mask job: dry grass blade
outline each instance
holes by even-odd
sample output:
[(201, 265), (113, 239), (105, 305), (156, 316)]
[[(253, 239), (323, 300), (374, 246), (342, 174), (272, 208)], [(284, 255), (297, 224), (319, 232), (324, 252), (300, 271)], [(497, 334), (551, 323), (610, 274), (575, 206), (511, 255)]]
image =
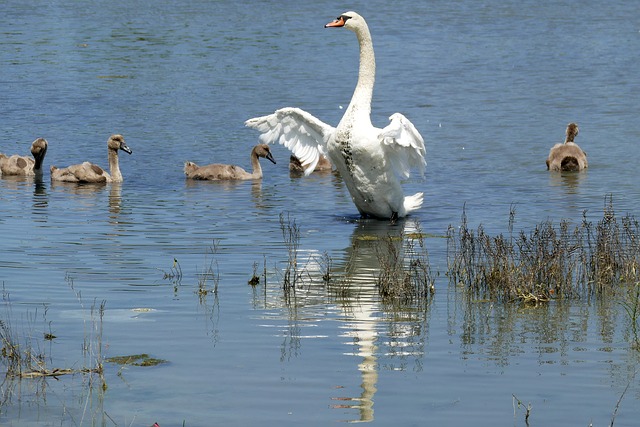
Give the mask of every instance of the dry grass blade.
[[(517, 236), (488, 235), (481, 224), (476, 230), (469, 230), (467, 223), (466, 214), (463, 210), (461, 225), (457, 232), (450, 226), (447, 234), (448, 242), (448, 276), (453, 283), (462, 285), (477, 298), (487, 298), (504, 301), (521, 301), (527, 303), (541, 303), (556, 298), (586, 297), (607, 292), (615, 292), (619, 283), (633, 284), (638, 282), (640, 254), (640, 228), (637, 221), (628, 215), (619, 220), (615, 215), (610, 201), (605, 207), (603, 218), (595, 224), (587, 220), (585, 213), (581, 222), (573, 227), (569, 221), (564, 220), (556, 227), (551, 221), (543, 221), (528, 233), (521, 231)], [(510, 228), (515, 214), (511, 211)]]
[(415, 231), (410, 234), (403, 233), (399, 236), (385, 236), (376, 247), (379, 270), (377, 281), (378, 292), (384, 303), (399, 304), (415, 303), (428, 300), (435, 290), (435, 280), (431, 271), (428, 253), (425, 244), (424, 234), (419, 223), (415, 222)]

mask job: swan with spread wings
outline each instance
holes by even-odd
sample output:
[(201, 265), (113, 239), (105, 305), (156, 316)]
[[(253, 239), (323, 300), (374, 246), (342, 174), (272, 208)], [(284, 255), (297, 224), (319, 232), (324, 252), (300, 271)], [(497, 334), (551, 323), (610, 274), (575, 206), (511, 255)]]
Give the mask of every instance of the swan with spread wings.
[(424, 140), (412, 123), (401, 113), (391, 115), (389, 125), (381, 129), (373, 126), (370, 119), (372, 97), (375, 78), (375, 57), (370, 33), (365, 18), (354, 12), (346, 12), (324, 27), (343, 27), (354, 32), (359, 42), (360, 58), (358, 81), (350, 103), (337, 127), (326, 124), (304, 110), (289, 107), (280, 109), (269, 115), (246, 120), (245, 125), (261, 132), (260, 139), (263, 143), (280, 143), (293, 152), (305, 168), (305, 174), (310, 174), (315, 168), (321, 155), (327, 156), (341, 175), (361, 216), (395, 220), (420, 208), (423, 202), (423, 192), (405, 197), (400, 181), (409, 178), (411, 169), (416, 169), (423, 175), (426, 165)]

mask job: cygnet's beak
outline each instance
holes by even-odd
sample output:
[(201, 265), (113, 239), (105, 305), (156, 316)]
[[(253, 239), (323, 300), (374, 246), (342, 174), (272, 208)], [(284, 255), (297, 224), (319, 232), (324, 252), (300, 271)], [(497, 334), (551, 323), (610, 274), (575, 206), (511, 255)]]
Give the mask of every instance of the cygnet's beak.
[(276, 164), (276, 162), (271, 153), (272, 152), (268, 152), (266, 156), (266, 158), (272, 162), (272, 163)]
[(120, 149), (122, 150), (129, 154), (132, 154), (132, 150), (123, 142), (122, 144), (121, 142)]

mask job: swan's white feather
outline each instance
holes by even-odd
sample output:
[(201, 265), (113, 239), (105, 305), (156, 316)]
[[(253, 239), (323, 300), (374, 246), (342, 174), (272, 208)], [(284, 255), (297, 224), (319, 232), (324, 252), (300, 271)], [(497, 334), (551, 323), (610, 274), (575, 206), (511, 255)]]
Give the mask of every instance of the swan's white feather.
[(378, 137), (380, 142), (384, 149), (386, 157), (395, 173), (400, 177), (404, 179), (409, 178), (412, 169), (417, 169), (422, 176), (425, 170), (426, 164), (425, 156), (426, 152), (424, 141), (422, 137), (410, 120), (400, 113), (396, 113), (389, 117), (390, 121), (389, 125), (382, 129)]
[(303, 166), (307, 167), (304, 174), (308, 175), (315, 169), (321, 154), (327, 154), (326, 142), (336, 129), (303, 110), (291, 107), (280, 109), (269, 115), (250, 119), (245, 122), (246, 126), (256, 129), (261, 132), (260, 141), (268, 144), (277, 142), (283, 145), (293, 153), (300, 161)]
[(375, 78), (375, 57), (368, 27), (364, 18), (354, 12), (346, 12), (326, 27), (343, 27), (356, 33), (360, 48), (360, 64), (358, 82), (350, 103), (337, 128), (326, 124), (305, 111), (295, 108), (283, 108), (270, 115), (248, 120), (245, 124), (262, 132), (260, 140), (265, 143), (280, 143), (293, 152), (306, 168), (305, 175), (311, 173), (316, 167), (320, 154), (327, 155), (342, 177), (360, 214), (383, 218), (400, 218), (420, 208), (423, 202), (423, 192), (410, 196), (404, 196), (400, 180), (409, 177), (411, 169), (416, 169), (423, 175), (426, 165), (424, 140), (413, 124), (402, 114), (396, 113), (391, 116), (389, 125), (382, 129), (372, 126), (370, 116), (372, 95)]

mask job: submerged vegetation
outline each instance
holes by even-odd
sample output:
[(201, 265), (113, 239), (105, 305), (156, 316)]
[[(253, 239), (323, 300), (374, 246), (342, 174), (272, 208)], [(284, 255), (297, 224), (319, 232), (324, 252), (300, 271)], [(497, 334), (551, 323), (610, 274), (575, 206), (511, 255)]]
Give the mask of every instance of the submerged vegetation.
[[(8, 294), (4, 291), (3, 298), (3, 303), (9, 316), (5, 319), (0, 319), (0, 360), (5, 366), (7, 378), (22, 378), (55, 377), (69, 374), (84, 373), (97, 373), (103, 380), (102, 339), (102, 322), (104, 314), (105, 302), (101, 302), (98, 306), (94, 303), (91, 308), (91, 319), (85, 334), (82, 350), (86, 360), (85, 366), (78, 368), (72, 368), (49, 367), (49, 361), (53, 358), (46, 353), (44, 341), (53, 341), (56, 337), (49, 333), (43, 333), (42, 342), (30, 332), (22, 332), (16, 330), (11, 321), (11, 302)], [(30, 318), (32, 322), (37, 316), (37, 311)]]
[[(9, 401), (16, 393), (19, 400), (22, 387), (15, 387), (22, 380), (27, 379), (40, 380), (37, 394), (46, 392), (48, 378), (58, 379), (64, 375), (82, 374), (90, 390), (98, 383), (100, 390), (106, 390), (106, 382), (104, 377), (103, 358), (102, 327), (105, 310), (105, 301), (98, 303), (94, 301), (90, 308), (90, 319), (84, 319), (84, 337), (82, 345), (83, 364), (79, 366), (55, 366), (55, 360), (50, 343), (57, 338), (51, 331), (51, 322), (47, 322), (46, 317), (48, 308), (44, 306), (43, 317), (45, 324), (49, 331), (41, 334), (33, 333), (36, 320), (39, 316), (38, 311), (26, 313), (27, 325), (19, 328), (14, 325), (11, 299), (3, 286), (3, 317), (0, 321), (0, 364), (4, 366), (0, 390), (0, 406)], [(84, 313), (85, 308), (79, 291), (74, 290), (73, 280), (68, 275), (66, 279), (70, 287), (74, 291)]]
[(145, 353), (140, 354), (121, 356), (115, 356), (105, 359), (106, 362), (111, 363), (122, 365), (137, 366), (143, 367), (156, 366), (160, 364), (168, 363), (167, 361), (162, 359), (154, 358)]

